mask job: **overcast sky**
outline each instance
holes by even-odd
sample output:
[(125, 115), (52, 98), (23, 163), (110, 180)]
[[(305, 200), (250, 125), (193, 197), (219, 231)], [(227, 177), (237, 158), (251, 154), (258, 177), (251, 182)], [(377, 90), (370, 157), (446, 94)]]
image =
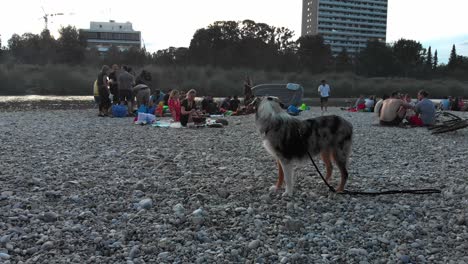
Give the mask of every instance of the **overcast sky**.
[[(13, 0), (3, 5), (0, 11), (0, 32), (3, 46), (13, 33), (22, 34), (26, 32), (39, 33), (44, 27), (42, 6), (47, 13), (65, 12), (65, 16), (58, 16), (50, 18), (49, 28), (55, 36), (58, 27), (70, 24), (80, 28), (89, 28), (89, 21), (107, 21), (111, 19), (121, 22), (129, 21), (133, 23), (133, 29), (142, 31), (142, 38), (147, 49), (152, 52), (172, 46), (177, 47), (188, 47), (191, 39), (197, 29), (206, 27), (214, 21), (223, 20), (233, 20), (238, 21), (249, 19), (278, 27), (287, 27), (295, 32), (294, 41), (300, 36), (301, 24), (302, 0), (291, 0), (287, 1), (273, 0), (238, 0), (232, 1), (224, 0), (153, 0), (127, 1), (117, 0), (109, 1), (87, 0), (74, 1), (60, 0)], [(466, 13), (468, 9), (468, 0), (389, 0), (388, 22), (387, 29), (387, 42), (392, 42), (404, 38), (420, 41), (426, 47), (431, 45), (433, 49), (439, 49), (439, 57), (441, 61), (446, 61), (452, 44), (456, 44), (458, 54), (468, 56), (468, 17)]]

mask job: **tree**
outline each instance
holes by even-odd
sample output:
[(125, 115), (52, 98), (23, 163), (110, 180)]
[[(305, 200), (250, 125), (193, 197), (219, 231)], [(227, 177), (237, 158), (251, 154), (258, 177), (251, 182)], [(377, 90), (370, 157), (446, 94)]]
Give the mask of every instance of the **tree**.
[(58, 45), (58, 62), (63, 63), (74, 64), (78, 64), (82, 63), (85, 56), (86, 45), (86, 41), (83, 35), (79, 33), (79, 31), (73, 26), (69, 26), (63, 27), (59, 30), (60, 37), (57, 41)]
[(421, 43), (417, 42), (413, 40), (399, 39), (393, 46), (393, 52), (396, 59), (401, 69), (404, 76), (408, 77), (411, 72), (417, 72), (421, 67), (423, 63), (424, 59), (424, 50)]
[(350, 71), (352, 68), (352, 64), (351, 59), (348, 53), (346, 48), (343, 48), (341, 52), (339, 53), (335, 59), (335, 70), (338, 72)]
[(39, 63), (42, 64), (55, 63), (57, 60), (57, 41), (50, 35), (50, 31), (48, 29), (44, 29), (41, 33), (40, 35), (39, 42), (39, 59), (40, 57)]
[(447, 65), (449, 70), (453, 70), (457, 67), (458, 61), (458, 56), (457, 56), (455, 44), (454, 43), (450, 54), (449, 60)]
[(433, 67), (433, 61), (431, 47), (430, 45), (427, 52), (426, 65), (427, 69), (432, 69)]
[(433, 64), (432, 69), (435, 70), (437, 69), (438, 65), (438, 53), (436, 48), (434, 55)]
[(383, 77), (395, 75), (397, 73), (396, 60), (391, 47), (377, 40), (373, 40), (368, 42), (366, 46), (357, 56), (357, 73), (365, 75), (371, 77)]
[(313, 73), (318, 73), (327, 70), (330, 66), (332, 59), (330, 46), (324, 43), (324, 38), (320, 35), (307, 35), (299, 38), (297, 41), (298, 48), (297, 53), (300, 66), (303, 70), (307, 70)]

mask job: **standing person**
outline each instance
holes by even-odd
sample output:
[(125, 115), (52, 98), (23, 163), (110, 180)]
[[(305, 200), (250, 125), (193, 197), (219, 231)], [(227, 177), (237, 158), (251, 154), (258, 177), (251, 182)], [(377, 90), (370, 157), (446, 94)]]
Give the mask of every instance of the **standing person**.
[(247, 105), (250, 103), (253, 97), (252, 86), (253, 88), (253, 85), (250, 76), (246, 76), (246, 78), (244, 82), (244, 104)]
[(172, 90), (169, 97), (168, 102), (169, 109), (174, 122), (180, 122), (181, 112), (181, 103), (179, 97), (180, 96), (178, 90)]
[(110, 107), (111, 107), (111, 102), (109, 96), (110, 95), (109, 88), (109, 79), (108, 77), (110, 69), (108, 65), (104, 65), (98, 75), (97, 82), (99, 95), (100, 99), (99, 110), (99, 116), (108, 116), (108, 112)]
[(109, 82), (110, 92), (112, 95), (112, 103), (115, 104), (119, 104), (120, 102), (118, 84), (118, 77), (120, 68), (119, 67), (117, 64), (113, 64), (115, 65), (112, 65), (112, 70), (109, 75)]
[(132, 89), (135, 83), (135, 79), (133, 75), (129, 72), (130, 68), (127, 67), (129, 66), (123, 66), (123, 72), (119, 74), (118, 79), (119, 98), (119, 102), (122, 103), (123, 102), (128, 108), (128, 113), (130, 117), (132, 115), (133, 101)]
[(330, 87), (326, 82), (326, 80), (322, 80), (321, 83), (322, 84), (318, 87), (318, 91), (320, 95), (321, 109), (322, 113), (324, 110), (323, 110), (325, 107), (325, 112), (327, 111), (328, 99), (330, 95), (330, 91), (331, 91)]

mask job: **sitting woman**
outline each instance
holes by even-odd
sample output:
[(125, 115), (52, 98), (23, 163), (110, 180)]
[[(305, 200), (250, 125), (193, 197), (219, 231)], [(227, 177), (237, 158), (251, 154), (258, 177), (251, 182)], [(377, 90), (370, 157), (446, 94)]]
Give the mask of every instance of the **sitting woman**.
[(189, 123), (195, 122), (201, 119), (203, 117), (202, 116), (201, 112), (197, 110), (196, 102), (195, 101), (196, 92), (193, 88), (187, 92), (186, 97), (181, 103), (181, 114), (180, 119), (181, 125), (185, 127)]
[(169, 109), (173, 120), (175, 122), (180, 122), (181, 112), (181, 103), (179, 99), (179, 91), (177, 90), (172, 90), (169, 97), (168, 102)]

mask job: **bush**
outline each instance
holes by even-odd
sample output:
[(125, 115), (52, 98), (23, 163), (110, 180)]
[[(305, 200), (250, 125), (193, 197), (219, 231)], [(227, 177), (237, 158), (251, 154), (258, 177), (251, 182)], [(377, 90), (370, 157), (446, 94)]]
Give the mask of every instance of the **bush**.
[[(286, 83), (291, 82), (301, 84), (305, 89), (305, 97), (318, 97), (317, 90), (321, 79), (326, 79), (332, 88), (332, 97), (355, 97), (361, 94), (379, 96), (396, 91), (408, 93), (414, 97), (421, 88), (427, 90), (433, 98), (440, 98), (447, 95), (458, 96), (468, 96), (468, 85), (464, 82), (450, 79), (422, 80), (403, 78), (364, 78), (348, 72), (342, 73), (327, 73), (313, 75), (307, 72), (256, 71), (251, 69), (243, 68), (228, 70), (219, 68), (192, 66), (182, 67), (168, 66), (166, 67), (153, 65), (134, 69), (138, 75), (143, 68), (152, 74), (153, 79), (150, 85), (152, 89), (160, 89), (164, 91), (175, 89), (186, 91), (193, 88), (197, 90), (199, 96), (208, 95), (218, 96), (237, 95), (242, 96), (243, 90), (243, 83), (246, 75), (251, 76), (255, 85), (263, 83)], [(30, 65), (16, 65), (7, 63), (0, 65), (0, 95), (23, 95), (28, 94), (51, 95), (92, 95), (92, 85), (101, 67), (87, 66), (47, 65), (42, 66)]]

